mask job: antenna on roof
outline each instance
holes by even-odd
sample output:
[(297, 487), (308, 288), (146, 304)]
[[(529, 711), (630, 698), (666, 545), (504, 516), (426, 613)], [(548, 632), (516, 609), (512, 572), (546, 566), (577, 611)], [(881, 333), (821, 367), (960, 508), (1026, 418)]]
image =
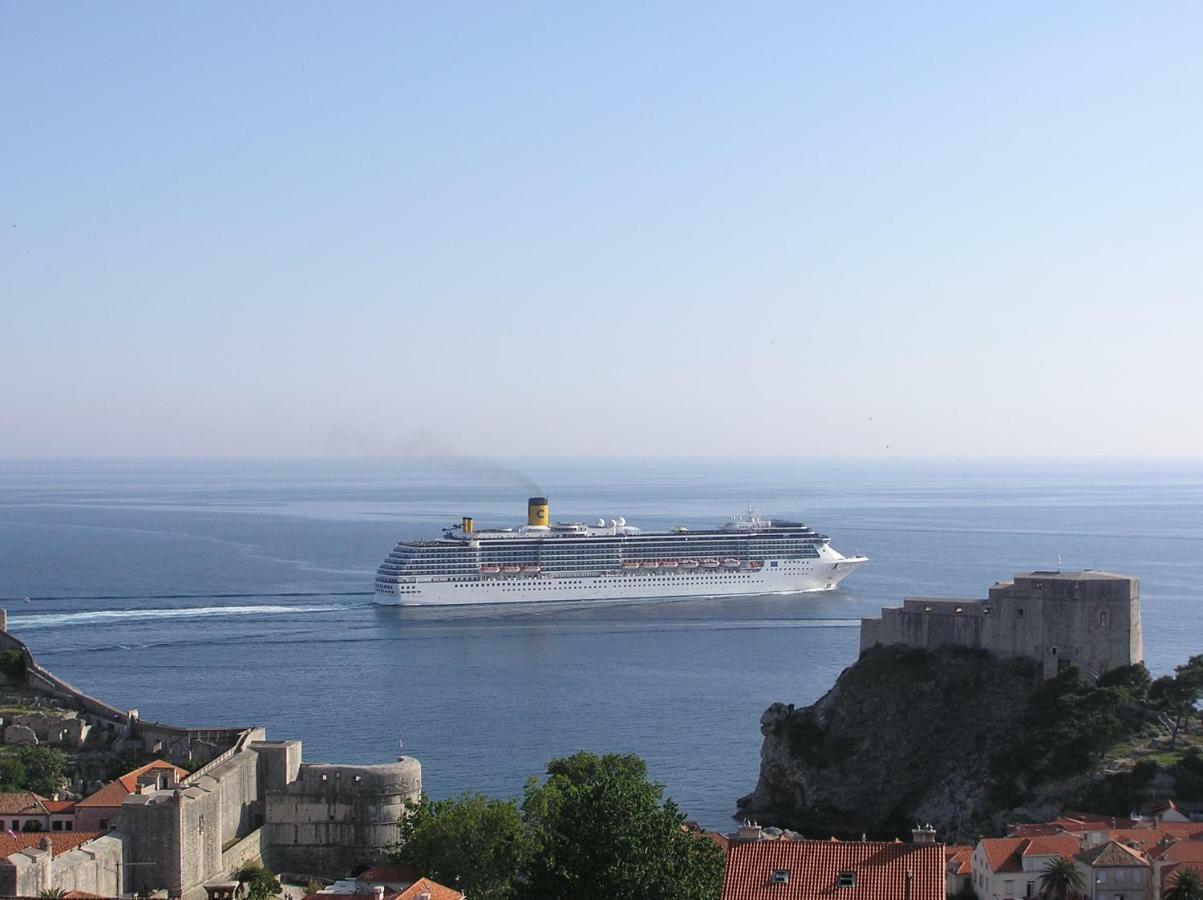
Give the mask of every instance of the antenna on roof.
[(1062, 569), (1062, 555), (1058, 552), (1057, 559), (1057, 570), (1059, 573)]

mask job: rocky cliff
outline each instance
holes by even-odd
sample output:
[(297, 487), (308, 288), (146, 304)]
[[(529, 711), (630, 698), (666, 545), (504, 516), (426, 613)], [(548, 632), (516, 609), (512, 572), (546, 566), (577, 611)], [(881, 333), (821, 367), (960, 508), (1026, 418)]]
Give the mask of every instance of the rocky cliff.
[(761, 769), (755, 792), (739, 800), (740, 816), (822, 837), (829, 835), (887, 837), (906, 834), (916, 821), (933, 823), (946, 840), (972, 840), (984, 833), (998, 833), (1006, 823), (1050, 817), (1068, 804), (1122, 816), (1141, 798), (1175, 790), (1174, 776), (1180, 776), (1179, 797), (1197, 773), (1203, 777), (1203, 757), (1182, 743), (1174, 760), (1140, 763), (1118, 751), (1142, 746), (1152, 755), (1165, 736), (1156, 712), (1147, 702), (1149, 677), (1141, 665), (1115, 670), (1096, 685), (1087, 682), (1075, 667), (1045, 682), (1036, 663), (1021, 659), (999, 660), (982, 651), (949, 648), (935, 652), (879, 646), (866, 652), (815, 705), (801, 709), (777, 702), (764, 713)]

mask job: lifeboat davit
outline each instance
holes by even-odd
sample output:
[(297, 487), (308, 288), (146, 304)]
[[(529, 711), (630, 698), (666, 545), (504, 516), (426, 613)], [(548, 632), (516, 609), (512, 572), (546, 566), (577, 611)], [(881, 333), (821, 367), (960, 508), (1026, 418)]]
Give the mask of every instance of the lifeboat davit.
[(722, 566), (725, 568), (739, 568), (741, 562), (737, 559), (731, 558), (727, 558), (722, 560)]
[(678, 560), (665, 560), (660, 562), (660, 566), (665, 569), (674, 569), (678, 568), (679, 564)]
[(720, 564), (717, 559), (705, 559), (701, 561), (701, 567), (708, 569), (713, 569), (718, 568)]
[(698, 560), (689, 559), (685, 559), (680, 561), (681, 568), (690, 569), (696, 569), (699, 565)]

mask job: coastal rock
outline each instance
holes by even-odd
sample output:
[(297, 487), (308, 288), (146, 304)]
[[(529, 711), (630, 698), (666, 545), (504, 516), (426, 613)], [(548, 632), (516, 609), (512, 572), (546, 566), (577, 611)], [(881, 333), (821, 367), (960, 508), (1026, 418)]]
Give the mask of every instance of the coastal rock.
[[(1045, 708), (1066, 709), (1083, 697), (1083, 705), (1112, 704), (1105, 714), (1118, 742), (1132, 738), (1148, 727), (1147, 712), (1080, 681), (1073, 672), (1054, 682), (1044, 682), (1038, 664), (1024, 659), (999, 660), (980, 650), (949, 648), (933, 652), (895, 647), (870, 648), (855, 665), (844, 671), (831, 691), (809, 708), (775, 703), (761, 715), (762, 748), (760, 773), (754, 792), (739, 800), (739, 817), (800, 831), (810, 838), (871, 836), (887, 839), (908, 834), (916, 821), (932, 822), (945, 840), (971, 840), (1025, 818), (1025, 811), (1061, 808), (1068, 799), (1081, 797), (1099, 784), (1084, 760), (1097, 751), (1079, 748), (1076, 722), (1049, 723)], [(1025, 769), (1024, 756), (1036, 759), (1036, 773)]]

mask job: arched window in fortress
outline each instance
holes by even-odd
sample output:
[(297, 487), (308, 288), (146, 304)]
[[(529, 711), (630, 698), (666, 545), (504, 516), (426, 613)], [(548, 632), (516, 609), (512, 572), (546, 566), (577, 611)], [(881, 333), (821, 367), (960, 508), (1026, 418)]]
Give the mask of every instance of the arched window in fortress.
[(1100, 609), (1098, 612), (1098, 625), (1103, 628), (1110, 628), (1110, 612), (1106, 609)]

